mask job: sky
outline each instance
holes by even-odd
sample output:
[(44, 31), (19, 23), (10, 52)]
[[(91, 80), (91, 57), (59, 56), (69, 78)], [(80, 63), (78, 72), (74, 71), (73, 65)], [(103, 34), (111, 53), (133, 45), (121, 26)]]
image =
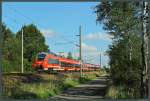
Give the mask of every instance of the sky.
[(2, 20), (6, 25), (8, 27), (12, 30), (13, 33), (16, 33), (25, 23), (26, 25), (32, 23), (36, 25), (37, 27), (42, 33), (46, 40), (46, 44), (48, 45), (50, 50), (58, 54), (63, 51), (65, 56), (69, 52), (71, 52), (76, 59), (79, 55), (79, 47), (76, 46), (76, 44), (79, 44), (79, 36), (75, 36), (79, 34), (79, 27), (81, 24), (82, 44), (82, 52), (83, 60), (86, 62), (90, 63), (99, 64), (100, 62), (100, 52), (102, 56), (102, 65), (107, 65), (109, 60), (108, 56), (104, 54), (108, 47), (111, 43), (111, 36), (104, 30), (103, 29), (103, 25), (101, 24), (96, 24), (96, 15), (94, 12), (94, 7), (98, 4), (100, 3), (96, 2), (42, 2), (9, 2), (3, 2), (2, 5)]

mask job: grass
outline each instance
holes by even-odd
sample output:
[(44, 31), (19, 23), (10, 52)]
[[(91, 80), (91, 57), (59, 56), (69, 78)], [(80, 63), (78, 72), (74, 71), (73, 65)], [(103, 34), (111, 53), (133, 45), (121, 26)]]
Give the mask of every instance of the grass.
[(106, 97), (105, 95), (106, 98), (117, 99), (123, 99), (128, 98), (128, 93), (127, 95), (126, 91), (124, 87), (120, 85), (121, 86), (110, 86), (108, 91), (107, 92)]
[(90, 73), (90, 75), (88, 74), (82, 75), (84, 76), (79, 78), (79, 83), (84, 83), (96, 78), (96, 74), (95, 73), (91, 75)]
[(21, 86), (21, 90), (22, 88), (23, 92), (32, 92), (30, 93), (35, 94), (35, 98), (39, 98), (44, 99), (48, 98), (49, 96), (53, 96), (59, 93), (59, 87), (51, 82), (47, 82), (49, 83), (45, 83), (31, 84), (23, 84), (25, 85)]
[(125, 93), (125, 88), (124, 87), (120, 85), (121, 86), (114, 86), (112, 81), (109, 81), (108, 83), (108, 87), (106, 93), (105, 98), (114, 99), (118, 99), (119, 98), (120, 99), (127, 98), (126, 91)]
[[(3, 78), (4, 86), (4, 92), (3, 94), (4, 98), (11, 98), (28, 99), (34, 99), (32, 98), (45, 99), (49, 97), (49, 96), (53, 96), (59, 93), (60, 89), (60, 80), (58, 80), (53, 76), (45, 75), (39, 76), (41, 77), (37, 76), (33, 76), (33, 75), (29, 77), (25, 76), (16, 76), (8, 75), (10, 76), (6, 76)], [(33, 82), (29, 82), (29, 80), (31, 81)], [(32, 77), (34, 78), (31, 78)]]
[(65, 79), (63, 83), (62, 89), (65, 90), (66, 90), (71, 87), (75, 87), (75, 86), (79, 85), (79, 84), (78, 80), (74, 79), (70, 79), (70, 80)]
[(110, 99), (128, 99), (131, 98), (131, 99), (135, 98), (133, 99), (138, 98), (139, 99), (140, 98), (140, 94), (138, 92), (140, 91), (136, 90), (136, 92), (134, 88), (129, 89), (131, 90), (129, 92), (128, 88), (124, 85), (113, 85), (112, 81), (110, 81), (108, 87), (108, 88), (106, 92), (105, 98)]
[(71, 74), (67, 74), (67, 79), (64, 75), (64, 77), (55, 77), (54, 75), (46, 74), (35, 75), (25, 76), (14, 76), (8, 75), (10, 76), (6, 76), (3, 78), (4, 84), (4, 91), (3, 95), (5, 98), (9, 98), (26, 99), (46, 99), (50, 97), (50, 96), (54, 96), (57, 95), (62, 92), (62, 91), (67, 89), (71, 87), (74, 87), (82, 83), (84, 83), (91, 80), (95, 78), (100, 74), (95, 72), (92, 73), (87, 75), (83, 75), (83, 77), (75, 78), (73, 77), (76, 75)]

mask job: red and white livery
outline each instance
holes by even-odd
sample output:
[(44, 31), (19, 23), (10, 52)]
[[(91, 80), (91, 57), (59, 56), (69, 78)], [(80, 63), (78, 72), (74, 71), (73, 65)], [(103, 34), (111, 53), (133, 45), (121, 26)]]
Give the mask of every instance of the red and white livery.
[[(42, 52), (38, 53), (35, 60), (32, 65), (32, 67), (36, 70), (52, 71), (80, 71), (81, 68), (79, 67), (81, 66), (79, 61), (71, 59), (68, 59), (57, 55), (52, 53), (51, 53)], [(97, 65), (86, 63), (87, 64), (82, 64), (82, 67), (83, 71), (87, 71), (96, 70), (100, 69), (100, 67), (101, 66)]]

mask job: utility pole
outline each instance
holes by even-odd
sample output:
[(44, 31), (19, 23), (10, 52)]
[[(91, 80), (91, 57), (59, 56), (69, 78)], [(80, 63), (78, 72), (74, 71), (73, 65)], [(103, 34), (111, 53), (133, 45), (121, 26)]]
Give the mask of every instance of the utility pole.
[(79, 47), (79, 55), (80, 67), (80, 75), (82, 78), (82, 61), (83, 63), (82, 58), (82, 41), (81, 28), (81, 24), (79, 27), (79, 35), (75, 35), (78, 36), (79, 36), (79, 45), (75, 45)]
[(101, 67), (101, 52), (100, 54), (100, 69)]
[(81, 24), (79, 27), (79, 44), (80, 50), (79, 48), (80, 58), (80, 75), (82, 78), (82, 43), (80, 42), (82, 42), (81, 29)]
[(22, 30), (22, 66), (21, 73), (25, 72), (24, 71), (23, 64), (23, 27)]

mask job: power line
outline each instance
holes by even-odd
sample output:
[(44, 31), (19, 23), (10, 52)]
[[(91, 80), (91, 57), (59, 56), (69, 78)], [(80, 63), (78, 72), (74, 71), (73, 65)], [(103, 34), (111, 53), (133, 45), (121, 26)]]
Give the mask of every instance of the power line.
[(32, 21), (32, 23), (36, 22), (34, 21), (29, 17), (25, 15), (18, 10), (14, 9), (15, 8), (8, 6), (10, 7), (10, 11), (11, 10), (16, 13), (17, 13), (27, 19), (31, 21)]
[(16, 20), (11, 17), (9, 17), (5, 15), (6, 18), (11, 19), (11, 21), (12, 21), (17, 24), (22, 24), (22, 23)]
[(79, 46), (73, 41), (71, 41), (67, 39), (65, 38), (67, 37), (61, 36), (61, 38), (69, 43), (71, 43), (77, 46)]

